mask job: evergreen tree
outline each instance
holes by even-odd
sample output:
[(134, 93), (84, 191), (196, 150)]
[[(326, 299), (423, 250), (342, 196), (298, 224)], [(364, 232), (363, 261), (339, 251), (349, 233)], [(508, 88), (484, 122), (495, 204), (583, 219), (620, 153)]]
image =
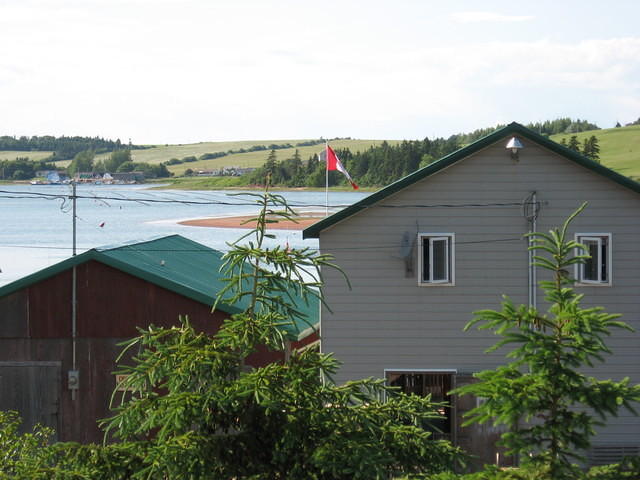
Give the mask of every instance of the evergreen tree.
[(576, 135), (572, 135), (568, 143), (567, 147), (572, 150), (578, 152), (580, 152), (580, 143)]
[(547, 256), (536, 255), (534, 264), (551, 272), (551, 280), (539, 282), (550, 305), (546, 314), (524, 305), (517, 307), (505, 296), (501, 311), (487, 310), (476, 312), (476, 318), (466, 326), (466, 330), (477, 324), (480, 330), (491, 330), (503, 338), (488, 351), (493, 352), (504, 346), (515, 346), (508, 356), (512, 361), (503, 366), (475, 374), (480, 382), (459, 388), (455, 393), (476, 395), (484, 401), (469, 412), (466, 424), (491, 421), (496, 425), (503, 424), (511, 429), (500, 439), (500, 444), (506, 446), (510, 454), (520, 454), (522, 462), (537, 464), (548, 473), (549, 479), (570, 479), (576, 471), (570, 462), (590, 446), (590, 439), (595, 433), (594, 427), (608, 415), (615, 415), (623, 406), (633, 411), (632, 403), (640, 401), (640, 385), (631, 386), (628, 377), (621, 381), (601, 380), (585, 375), (582, 370), (604, 360), (603, 355), (612, 353), (603, 340), (614, 328), (632, 331), (630, 327), (617, 319), (619, 315), (605, 313), (601, 307), (583, 308), (579, 305), (583, 297), (571, 288), (573, 281), (568, 275), (574, 266), (585, 261), (588, 255), (574, 255), (575, 251), (586, 251), (586, 247), (568, 238), (568, 230), (571, 222), (584, 208), (584, 204), (559, 228), (546, 233), (532, 233), (536, 245), (530, 248)]
[(245, 359), (261, 345), (282, 352), (286, 349), (283, 331), (294, 319), (305, 320), (299, 306), (290, 293), (295, 291), (301, 299), (321, 296), (320, 268), (333, 268), (330, 257), (308, 249), (265, 248), (266, 227), (280, 218), (291, 219), (293, 212), (279, 195), (248, 194), (262, 205), (254, 230), (244, 237), (250, 236), (249, 245), (233, 244), (222, 269), (228, 282), (216, 301), (244, 306), (244, 310), (225, 321), (217, 334), (211, 337), (197, 332), (185, 321), (180, 327), (168, 329), (150, 327), (129, 343), (127, 348), (140, 349), (132, 366), (122, 367), (121, 373), (128, 375), (121, 386), (132, 391), (131, 398), (124, 401), (107, 425), (120, 439), (130, 443), (131, 453), (144, 452), (142, 476), (153, 479), (185, 478), (325, 480), (380, 479), (412, 473), (427, 473), (451, 469), (461, 452), (445, 441), (433, 440), (427, 425), (439, 416), (429, 398), (404, 395), (386, 386), (382, 380), (361, 380), (337, 386), (329, 379), (339, 366), (332, 356), (310, 349), (292, 353), (281, 362), (254, 369), (245, 368)]
[(593, 135), (589, 137), (585, 137), (583, 143), (582, 154), (586, 156), (592, 160), (599, 163), (599, 158), (600, 149), (597, 138)]

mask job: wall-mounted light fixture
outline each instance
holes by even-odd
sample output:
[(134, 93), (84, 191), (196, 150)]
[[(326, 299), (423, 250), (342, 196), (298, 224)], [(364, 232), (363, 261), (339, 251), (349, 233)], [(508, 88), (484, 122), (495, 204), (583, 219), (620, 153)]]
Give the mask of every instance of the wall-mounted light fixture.
[(519, 160), (519, 150), (525, 147), (523, 145), (518, 138), (514, 136), (508, 142), (506, 146), (506, 148), (510, 150), (511, 152), (511, 158), (514, 162)]

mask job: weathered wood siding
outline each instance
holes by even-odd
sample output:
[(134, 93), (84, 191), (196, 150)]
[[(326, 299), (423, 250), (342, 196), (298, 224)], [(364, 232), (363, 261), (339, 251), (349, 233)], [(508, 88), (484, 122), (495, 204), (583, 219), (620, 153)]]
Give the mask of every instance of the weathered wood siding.
[[(0, 370), (0, 376), (4, 375), (0, 385), (0, 406), (20, 410), (24, 418), (24, 427), (28, 429), (46, 416), (46, 424), (55, 428), (60, 441), (101, 442), (103, 435), (95, 421), (110, 416), (109, 403), (116, 384), (114, 373), (116, 369), (115, 360), (122, 349), (117, 345), (137, 334), (137, 327), (177, 325), (179, 315), (188, 316), (191, 324), (198, 330), (212, 334), (217, 331), (228, 314), (220, 311), (211, 314), (211, 307), (155, 285), (98, 262), (91, 261), (77, 266), (77, 368), (80, 373), (80, 384), (74, 401), (67, 385), (67, 372), (72, 369), (71, 313), (71, 294), (72, 274), (69, 270), (0, 299), (0, 368), (4, 362), (40, 365), (56, 362), (59, 373), (53, 387), (51, 382), (35, 381), (32, 370)], [(247, 359), (247, 365), (258, 366), (281, 360), (283, 356), (282, 352), (272, 352), (261, 348)], [(56, 396), (57, 410), (55, 416), (50, 412), (51, 408), (41, 408), (39, 397), (44, 389), (47, 397)], [(293, 344), (293, 348), (298, 348), (318, 339), (315, 334)], [(9, 372), (14, 380), (22, 374), (22, 379), (10, 389)]]
[[(326, 299), (334, 313), (322, 309), (322, 351), (334, 353), (344, 364), (336, 378), (338, 382), (371, 376), (383, 378), (385, 370), (454, 369), (463, 374), (494, 367), (504, 361), (504, 351), (487, 355), (483, 351), (496, 341), (496, 337), (473, 330), (463, 334), (463, 327), (478, 309), (499, 308), (502, 294), (509, 295), (515, 303), (528, 303), (527, 242), (521, 238), (529, 229), (520, 204), (533, 190), (542, 204), (536, 229), (542, 232), (559, 225), (584, 201), (590, 202), (587, 210), (573, 223), (572, 232), (593, 232), (612, 233), (613, 286), (578, 287), (586, 295), (583, 305), (601, 305), (609, 312), (621, 313), (625, 321), (640, 331), (640, 195), (524, 139), (519, 162), (513, 162), (505, 149), (506, 139), (493, 145), (329, 228), (319, 234), (322, 253), (333, 254), (350, 279), (353, 287), (350, 291), (339, 273), (326, 271)], [(407, 277), (404, 262), (398, 256), (402, 235), (406, 233), (455, 233), (455, 286), (418, 286), (417, 264), (413, 276)], [(608, 343), (616, 353), (596, 372), (599, 377), (619, 379), (629, 375), (634, 383), (640, 383), (640, 333), (624, 333), (613, 334)], [(640, 443), (640, 420), (625, 412), (598, 435), (597, 442)], [(457, 208), (428, 206), (443, 204), (486, 204)], [(538, 305), (542, 307), (543, 295), (538, 293)], [(544, 275), (538, 268), (538, 281)]]

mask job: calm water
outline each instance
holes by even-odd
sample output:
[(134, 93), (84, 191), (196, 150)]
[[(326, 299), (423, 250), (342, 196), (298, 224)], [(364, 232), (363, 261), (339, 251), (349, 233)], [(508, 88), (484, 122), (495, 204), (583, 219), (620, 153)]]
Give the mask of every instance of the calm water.
[[(247, 230), (194, 227), (180, 225), (176, 222), (184, 219), (252, 214), (258, 209), (247, 196), (231, 196), (228, 192), (194, 191), (190, 192), (173, 190), (151, 191), (142, 186), (78, 186), (77, 195), (89, 197), (77, 200), (77, 253), (98, 246), (111, 245), (176, 233), (219, 250), (227, 251), (227, 243), (240, 237)], [(0, 286), (70, 257), (72, 252), (72, 213), (70, 203), (62, 199), (22, 198), (34, 193), (68, 195), (72, 192), (68, 186), (0, 185)], [(299, 210), (324, 211), (325, 192), (281, 192), (289, 203)], [(302, 240), (301, 231), (275, 231), (276, 238), (272, 243), (288, 243), (293, 246), (317, 247), (317, 240)], [(348, 205), (363, 198), (366, 194), (354, 192), (329, 193), (329, 205)], [(209, 204), (156, 203), (165, 200), (180, 202), (212, 202)], [(92, 197), (112, 197), (105, 201)]]

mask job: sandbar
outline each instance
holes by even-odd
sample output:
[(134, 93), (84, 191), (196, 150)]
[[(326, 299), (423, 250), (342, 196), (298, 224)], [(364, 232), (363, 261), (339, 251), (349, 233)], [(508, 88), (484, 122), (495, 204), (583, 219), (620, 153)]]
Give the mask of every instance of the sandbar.
[[(189, 226), (221, 228), (246, 228), (248, 229), (255, 228), (256, 222), (248, 221), (256, 217), (255, 216), (242, 216), (220, 217), (186, 220), (178, 222), (179, 224)], [(268, 224), (267, 229), (293, 230), (301, 230), (325, 218), (325, 214), (314, 212), (310, 212), (294, 217), (296, 222), (290, 220), (278, 219), (278, 223), (272, 223)]]

